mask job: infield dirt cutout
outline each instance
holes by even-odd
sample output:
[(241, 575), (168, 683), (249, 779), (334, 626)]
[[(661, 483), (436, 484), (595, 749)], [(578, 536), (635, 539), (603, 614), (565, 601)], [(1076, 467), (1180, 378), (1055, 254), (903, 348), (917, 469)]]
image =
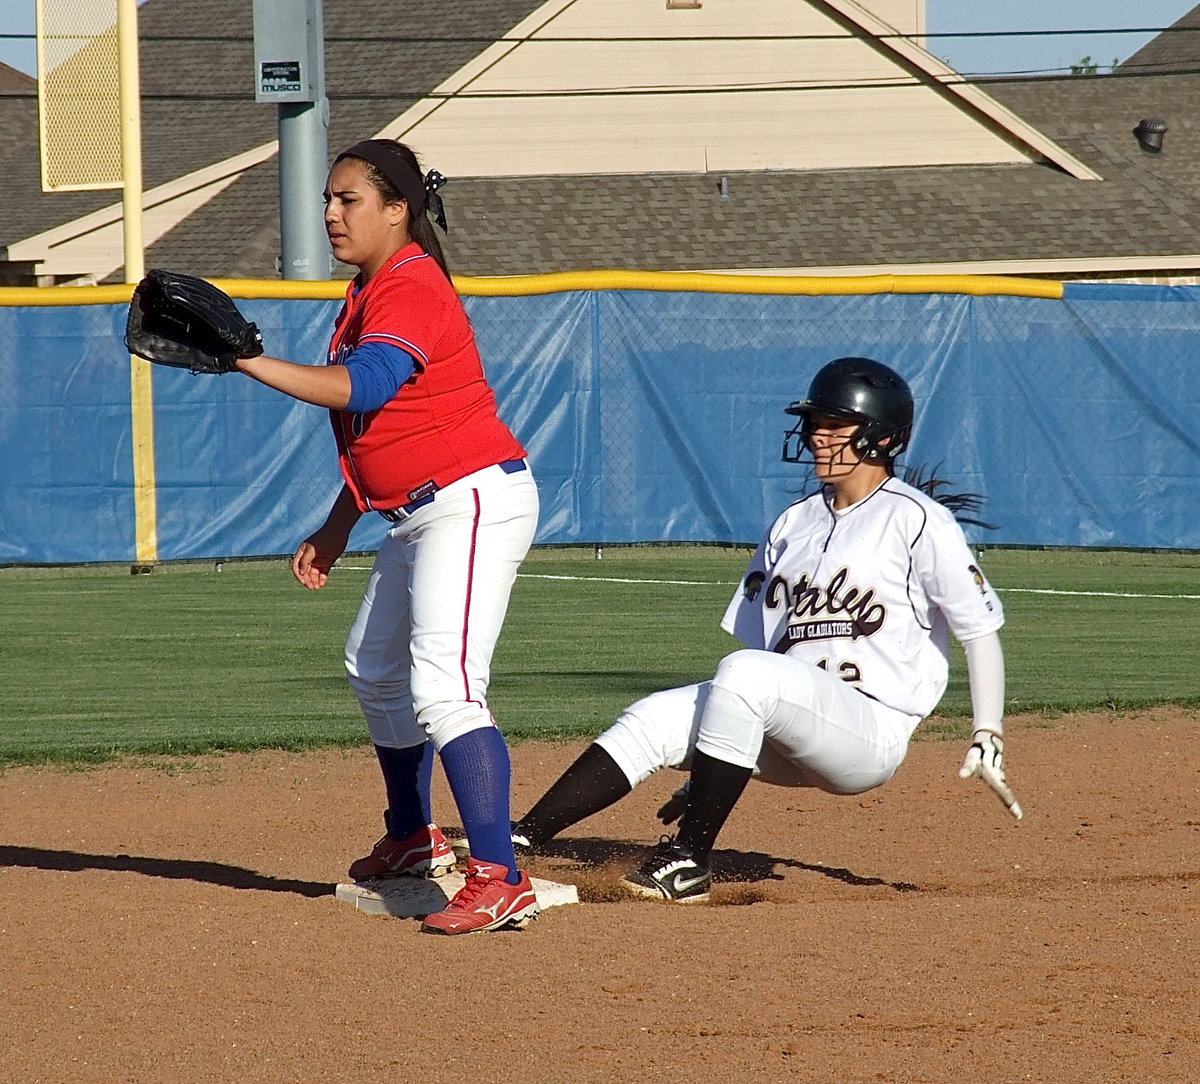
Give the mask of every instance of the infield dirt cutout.
[[(1008, 770), (1027, 815), (1018, 825), (981, 783), (956, 778), (965, 742), (917, 741), (891, 784), (851, 799), (752, 783), (719, 840), (713, 904), (682, 907), (625, 899), (615, 883), (659, 837), (654, 811), (683, 777), (664, 772), (527, 862), (533, 875), (578, 886), (581, 905), (550, 908), (526, 931), (448, 938), (419, 934), (417, 921), (366, 914), (333, 898), (347, 865), (378, 838), (382, 788), (369, 750), (132, 760), (82, 771), (16, 768), (0, 773), (0, 946), (3, 950), (0, 1079), (16, 1081), (495, 1081), (946, 1082), (1187, 1082), (1200, 1079), (1200, 721), (1194, 711), (1159, 709), (1139, 714), (1011, 718)], [(580, 742), (514, 746), (514, 810), (522, 813), (585, 745)], [(447, 828), (458, 819), (439, 770), (434, 800)]]

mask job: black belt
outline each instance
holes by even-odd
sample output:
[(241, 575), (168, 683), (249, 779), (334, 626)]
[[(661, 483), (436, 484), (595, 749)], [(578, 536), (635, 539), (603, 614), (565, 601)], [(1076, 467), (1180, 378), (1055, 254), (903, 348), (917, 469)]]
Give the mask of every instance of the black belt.
[[(432, 489), (419, 498), (397, 508), (391, 509), (375, 509), (382, 517), (392, 522), (400, 522), (412, 515), (415, 511), (430, 504), (434, 501), (439, 488), (431, 482)], [(527, 461), (523, 458), (506, 460), (496, 464), (507, 474), (514, 474), (528, 469)]]

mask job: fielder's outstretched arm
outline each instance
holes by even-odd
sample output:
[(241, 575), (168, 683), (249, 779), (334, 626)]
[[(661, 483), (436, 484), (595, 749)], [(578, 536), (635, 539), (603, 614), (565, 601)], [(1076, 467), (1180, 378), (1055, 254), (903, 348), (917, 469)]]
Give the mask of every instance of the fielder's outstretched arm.
[(236, 363), (237, 369), (259, 382), (309, 404), (336, 410), (344, 410), (351, 398), (351, 381), (347, 369), (341, 365), (303, 365), (264, 355), (255, 358), (241, 359)]

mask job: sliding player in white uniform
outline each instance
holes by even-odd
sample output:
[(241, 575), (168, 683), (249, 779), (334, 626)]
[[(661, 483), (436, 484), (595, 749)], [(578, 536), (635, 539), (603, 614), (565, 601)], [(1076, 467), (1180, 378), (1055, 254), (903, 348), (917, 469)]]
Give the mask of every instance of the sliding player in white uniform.
[[(811, 460), (821, 490), (788, 507), (767, 531), (721, 624), (746, 646), (723, 659), (711, 681), (656, 693), (632, 705), (589, 747), (513, 830), (514, 842), (535, 848), (568, 826), (610, 805), (661, 767), (689, 769), (690, 780), (659, 813), (666, 824), (682, 809), (679, 831), (621, 882), (635, 894), (678, 902), (703, 902), (712, 883), (708, 854), (751, 776), (775, 785), (811, 787), (838, 794), (858, 794), (888, 782), (904, 759), (910, 736), (943, 696), (948, 674), (949, 632), (964, 644), (970, 680), (975, 733), (960, 775), (982, 777), (1018, 818), (1022, 813), (1004, 779), (1002, 760), (1004, 669), (998, 631), (1004, 622), (1001, 603), (977, 566), (951, 509), (894, 476), (894, 461), (910, 441), (914, 402), (908, 386), (890, 367), (866, 358), (840, 358), (818, 371), (804, 400), (786, 408), (800, 419), (784, 440), (785, 461)], [(979, 499), (964, 494), (947, 500), (961, 511), (975, 508)]]

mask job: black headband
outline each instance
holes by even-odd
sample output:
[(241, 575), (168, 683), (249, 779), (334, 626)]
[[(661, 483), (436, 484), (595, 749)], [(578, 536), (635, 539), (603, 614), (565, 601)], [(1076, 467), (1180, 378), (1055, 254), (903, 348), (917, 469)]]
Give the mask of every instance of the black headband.
[(443, 201), (437, 190), (446, 183), (446, 179), (440, 172), (431, 169), (423, 178), (408, 159), (400, 153), (398, 144), (391, 140), (373, 139), (359, 142), (338, 155), (334, 164), (348, 157), (355, 157), (370, 163), (397, 189), (407, 202), (413, 217), (430, 210), (438, 226), (446, 233), (447, 225)]

